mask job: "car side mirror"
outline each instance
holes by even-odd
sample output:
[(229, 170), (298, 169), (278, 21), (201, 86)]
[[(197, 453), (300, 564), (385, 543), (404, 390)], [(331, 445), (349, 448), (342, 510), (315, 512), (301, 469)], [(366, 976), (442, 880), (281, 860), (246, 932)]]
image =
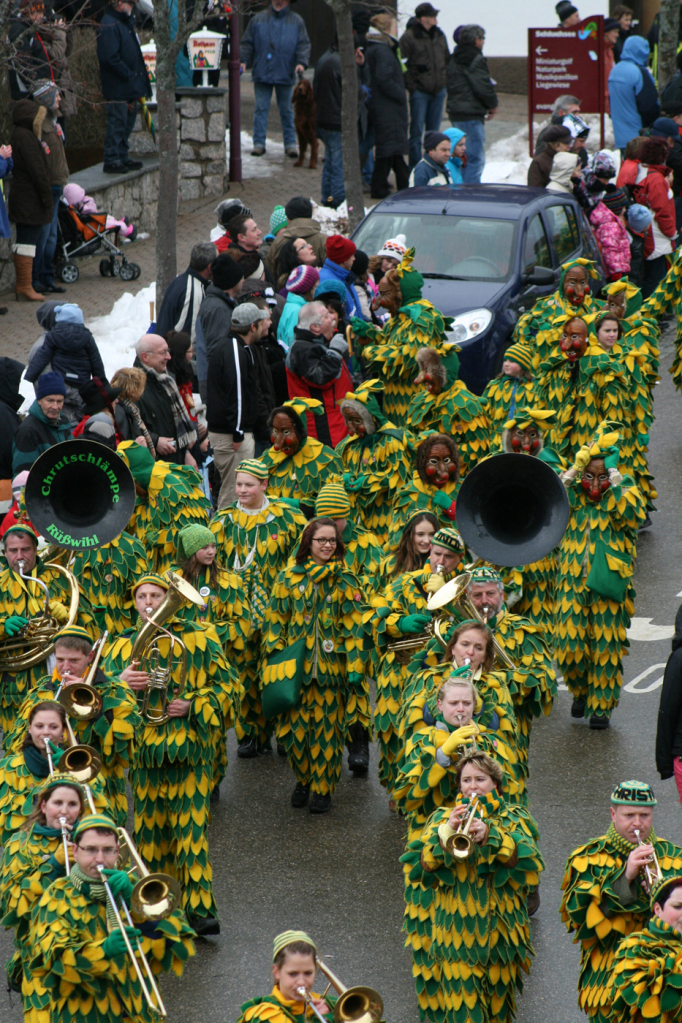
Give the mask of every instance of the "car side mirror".
[(555, 278), (554, 273), (550, 268), (539, 266), (535, 266), (531, 272), (524, 274), (524, 283), (527, 285), (548, 286), (555, 284)]

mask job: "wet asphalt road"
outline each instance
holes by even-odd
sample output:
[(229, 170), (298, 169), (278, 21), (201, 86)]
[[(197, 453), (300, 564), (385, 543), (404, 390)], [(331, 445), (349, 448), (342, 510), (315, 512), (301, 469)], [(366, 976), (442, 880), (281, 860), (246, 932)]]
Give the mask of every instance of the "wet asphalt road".
[[(401, 926), (403, 906), (400, 858), (405, 824), (388, 810), (386, 797), (376, 778), (376, 750), (368, 779), (356, 779), (345, 769), (329, 815), (317, 819), (304, 810), (293, 811), (288, 803), (294, 782), (286, 761), (276, 755), (255, 761), (238, 761), (233, 733), (229, 742), (230, 763), (210, 829), (210, 846), (222, 931), (218, 938), (197, 942), (197, 954), (182, 979), (165, 979), (163, 986), (170, 1023), (234, 1023), (241, 1003), (268, 990), (273, 935), (287, 928), (307, 929), (344, 983), (372, 985), (383, 995), (388, 1023), (418, 1023), (409, 956), (402, 946)], [(608, 828), (609, 795), (616, 781), (636, 777), (653, 783), (659, 802), (654, 823), (658, 834), (682, 844), (682, 814), (673, 780), (662, 783), (655, 770), (654, 743), (660, 681), (670, 648), (670, 639), (632, 643), (625, 670), (625, 690), (607, 733), (590, 732), (586, 723), (571, 721), (569, 693), (561, 691), (551, 717), (533, 725), (530, 762), (532, 810), (540, 825), (546, 869), (541, 886), (542, 904), (532, 923), (536, 957), (519, 1006), (518, 1023), (578, 1023), (585, 1019), (576, 1006), (578, 955), (559, 919), (560, 884), (566, 857), (573, 848)], [(636, 574), (636, 615), (660, 626), (671, 626), (680, 603), (682, 535), (679, 425), (682, 414), (682, 397), (676, 394), (667, 371), (672, 359), (671, 333), (663, 342), (661, 381), (655, 392), (656, 421), (651, 434), (651, 465), (659, 492), (653, 530), (641, 535)], [(17, 995), (12, 1006), (0, 997), (1, 1023), (18, 1023), (22, 1018)], [(0, 954), (4, 962), (11, 955), (11, 934), (0, 933)]]

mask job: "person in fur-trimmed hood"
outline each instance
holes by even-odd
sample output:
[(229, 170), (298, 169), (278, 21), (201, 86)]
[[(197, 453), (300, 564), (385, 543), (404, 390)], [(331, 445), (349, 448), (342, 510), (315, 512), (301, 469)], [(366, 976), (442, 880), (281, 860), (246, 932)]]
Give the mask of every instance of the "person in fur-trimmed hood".
[(15, 103), (12, 113), (13, 127), (9, 142), (12, 149), (13, 175), (8, 204), (8, 218), (16, 223), (16, 241), (12, 248), (16, 280), (15, 292), (17, 300), (44, 301), (44, 295), (34, 291), (32, 284), (33, 262), (42, 227), (51, 223), (53, 211), (53, 201), (49, 160), (46, 149), (41, 142), (42, 123), (47, 115), (47, 109), (30, 100), (22, 99)]
[(461, 479), (490, 451), (490, 431), (488, 418), (481, 399), (469, 391), (464, 383), (458, 379), (459, 360), (454, 346), (442, 346), (438, 348), (421, 348), (416, 356), (419, 371), (415, 382), (421, 389), (412, 398), (407, 415), (407, 428), (415, 433), (422, 434), (429, 430), (452, 436), (459, 449)]

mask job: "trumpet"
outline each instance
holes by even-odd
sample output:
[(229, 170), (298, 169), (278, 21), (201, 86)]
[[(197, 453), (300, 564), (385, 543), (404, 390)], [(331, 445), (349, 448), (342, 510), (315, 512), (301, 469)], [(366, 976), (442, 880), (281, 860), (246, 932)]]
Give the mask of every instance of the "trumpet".
[(68, 855), (70, 833), (67, 827), (67, 821), (65, 817), (61, 816), (58, 818), (62, 834), (65, 859), (65, 867), (66, 875), (70, 876), (69, 853)]
[(68, 716), (80, 721), (90, 720), (99, 717), (102, 711), (103, 702), (101, 694), (94, 688), (94, 679), (104, 647), (107, 641), (109, 633), (105, 630), (93, 647), (91, 664), (84, 679), (80, 682), (67, 686), (62, 681), (54, 698), (64, 707)]
[(635, 829), (638, 846), (648, 844), (652, 844), (652, 855), (649, 861), (651, 865), (645, 864), (643, 870), (642, 884), (646, 893), (649, 894), (654, 886), (661, 881), (663, 877), (659, 861), (652, 843), (645, 842), (641, 839), (639, 830)]
[(474, 842), (469, 833), (471, 824), (478, 808), (479, 799), (475, 792), (471, 794), (469, 812), (466, 817), (454, 831), (450, 827), (447, 821), (443, 822), (438, 829), (439, 837), (443, 848), (454, 858), (461, 861), (468, 858), (473, 850)]
[(73, 625), (78, 614), (79, 592), (78, 583), (72, 572), (57, 563), (49, 562), (44, 566), (64, 576), (69, 584), (70, 592), (69, 617), (66, 625), (57, 623), (50, 612), (50, 598), (47, 584), (40, 578), (24, 574), (25, 562), (18, 562), (18, 574), (26, 584), (33, 583), (44, 591), (45, 601), (41, 614), (30, 619), (17, 635), (0, 640), (0, 674), (4, 672), (16, 672), (29, 669), (47, 658), (53, 651), (55, 635), (63, 628)]
[[(175, 694), (171, 693), (175, 649), (179, 646), (180, 675), (175, 692), (181, 692), (184, 687), (187, 671), (187, 651), (183, 642), (164, 627), (164, 623), (172, 618), (180, 608), (190, 603), (203, 606), (204, 600), (195, 588), (180, 576), (168, 570), (165, 577), (169, 584), (168, 592), (156, 610), (151, 613), (137, 635), (131, 654), (131, 660), (140, 662), (139, 670), (148, 672), (149, 677), (143, 698), (142, 715), (148, 723), (159, 726), (169, 721), (167, 709)], [(159, 633), (169, 639), (170, 647), (165, 663), (158, 644)], [(160, 692), (161, 706), (157, 707), (150, 706), (150, 696), (155, 691)]]

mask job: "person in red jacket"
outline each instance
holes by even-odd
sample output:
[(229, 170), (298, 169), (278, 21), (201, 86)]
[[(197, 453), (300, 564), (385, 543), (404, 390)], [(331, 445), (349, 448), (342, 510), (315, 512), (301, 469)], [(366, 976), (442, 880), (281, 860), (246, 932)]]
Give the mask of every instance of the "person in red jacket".
[(337, 402), (354, 388), (344, 359), (348, 352), (348, 345), (343, 335), (333, 333), (333, 316), (323, 302), (313, 301), (302, 306), (299, 313), (298, 325), (294, 330), (294, 341), (286, 357), (287, 382), (289, 397), (311, 397), (322, 402), (324, 410), (322, 415), (307, 414), (308, 435), (333, 448), (348, 434), (346, 423)]
[(636, 160), (630, 159), (625, 162), (618, 177), (618, 188), (627, 185), (636, 202), (651, 209), (654, 219), (645, 240), (644, 255), (645, 259), (642, 288), (643, 298), (647, 298), (655, 289), (667, 272), (667, 258), (673, 252), (676, 229), (676, 217), (671, 184), (672, 170), (666, 166), (668, 147), (665, 140), (653, 137), (643, 140), (638, 149)]

